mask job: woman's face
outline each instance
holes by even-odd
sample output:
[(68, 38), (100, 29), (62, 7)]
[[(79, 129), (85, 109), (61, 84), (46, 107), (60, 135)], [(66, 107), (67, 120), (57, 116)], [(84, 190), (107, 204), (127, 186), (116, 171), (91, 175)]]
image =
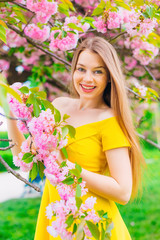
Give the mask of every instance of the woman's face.
[(106, 87), (107, 83), (107, 73), (105, 64), (101, 57), (97, 54), (87, 49), (80, 53), (77, 63), (75, 71), (73, 75), (73, 81), (75, 88), (78, 93), (80, 97), (84, 98), (91, 99), (103, 98), (103, 93)]

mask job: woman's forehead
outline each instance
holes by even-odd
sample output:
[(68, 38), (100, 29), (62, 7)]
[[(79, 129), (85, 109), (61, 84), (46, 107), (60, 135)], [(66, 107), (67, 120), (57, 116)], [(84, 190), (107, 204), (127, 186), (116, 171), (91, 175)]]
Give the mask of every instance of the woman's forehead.
[(92, 51), (88, 49), (87, 49), (83, 51), (82, 51), (79, 56), (78, 59), (77, 64), (80, 64), (86, 66), (98, 67), (100, 66), (105, 67), (105, 64), (103, 60), (99, 54)]

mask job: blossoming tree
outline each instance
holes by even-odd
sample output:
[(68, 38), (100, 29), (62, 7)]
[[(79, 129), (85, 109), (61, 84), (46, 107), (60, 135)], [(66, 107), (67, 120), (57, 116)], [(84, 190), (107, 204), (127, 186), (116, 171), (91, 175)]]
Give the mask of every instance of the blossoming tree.
[[(160, 30), (160, 2), (156, 0), (106, 0), (77, 0), (73, 1), (67, 0), (20, 0), (10, 1), (0, 0), (0, 53), (0, 68), (3, 74), (7, 79), (9, 84), (13, 84), (12, 88), (0, 81), (2, 97), (6, 96), (5, 89), (10, 95), (8, 100), (12, 110), (17, 118), (19, 129), (24, 133), (29, 133), (32, 142), (24, 141), (21, 147), (21, 151), (18, 156), (14, 157), (14, 163), (24, 171), (29, 171), (32, 181), (36, 176), (38, 171), (42, 179), (44, 174), (58, 190), (62, 201), (47, 206), (47, 217), (51, 219), (53, 215), (57, 216), (56, 220), (48, 230), (54, 237), (59, 234), (62, 238), (69, 239), (76, 235), (78, 239), (87, 239), (92, 236), (96, 239), (108, 239), (110, 235), (108, 228), (111, 222), (103, 211), (97, 213), (90, 210), (90, 206), (94, 207), (95, 199), (89, 197), (84, 204), (81, 198), (86, 192), (85, 184), (80, 177), (81, 169), (79, 165), (74, 165), (69, 162), (62, 162), (60, 166), (57, 161), (60, 149), (67, 160), (65, 148), (67, 134), (74, 138), (75, 131), (73, 127), (66, 124), (65, 120), (70, 116), (66, 115), (62, 116), (46, 98), (51, 101), (57, 95), (68, 93), (68, 85), (70, 81), (70, 76), (69, 72), (74, 50), (81, 39), (96, 35), (106, 38), (116, 49), (119, 55), (126, 78), (128, 95), (134, 104), (138, 99), (139, 104), (146, 102), (158, 102), (160, 98), (158, 92), (160, 88), (159, 83), (160, 78), (159, 69), (160, 58), (159, 54), (160, 40), (159, 34)], [(17, 81), (22, 82), (30, 81), (31, 89), (19, 83), (13, 83)], [(159, 149), (158, 143), (147, 140)], [(141, 116), (137, 125), (144, 121), (144, 116)], [(64, 231), (61, 231), (59, 222), (63, 223)], [(5, 101), (1, 98), (0, 105), (5, 106)], [(45, 90), (40, 92), (37, 86)], [(137, 108), (132, 104), (133, 112)], [(102, 231), (98, 231), (101, 225)], [(4, 165), (4, 160), (0, 159)], [(61, 212), (56, 211), (61, 208)], [(104, 222), (106, 227), (102, 227)], [(36, 146), (32, 147), (34, 142)]]

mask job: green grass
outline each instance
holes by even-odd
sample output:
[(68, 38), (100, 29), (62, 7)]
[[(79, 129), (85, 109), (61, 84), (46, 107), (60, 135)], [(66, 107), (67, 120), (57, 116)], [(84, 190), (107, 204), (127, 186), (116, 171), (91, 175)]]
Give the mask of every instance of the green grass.
[[(160, 188), (159, 184), (160, 174), (160, 151), (146, 143), (142, 143), (143, 150), (143, 154), (146, 160), (147, 164), (147, 169), (144, 176), (144, 189), (142, 198), (136, 202), (131, 202), (124, 206), (118, 204), (118, 207), (125, 222), (133, 240), (160, 240), (160, 222), (159, 218), (160, 214)], [(40, 198), (33, 199), (25, 199), (11, 200), (0, 204), (0, 240), (33, 240), (34, 233), (40, 202)]]
[(0, 204), (0, 239), (3, 240), (33, 240), (34, 237), (34, 233), (36, 225), (36, 220), (38, 212), (40, 202), (40, 198), (37, 198), (33, 199), (26, 199), (10, 200)]
[(159, 185), (160, 173), (160, 151), (155, 148), (150, 146), (149, 144), (143, 143), (143, 154), (146, 160), (147, 164), (147, 168), (144, 175), (143, 186), (143, 194), (141, 199), (130, 203), (124, 206), (118, 204), (118, 207), (125, 222), (128, 228), (132, 238), (132, 240), (160, 240), (160, 223), (159, 219), (160, 213), (160, 189)]

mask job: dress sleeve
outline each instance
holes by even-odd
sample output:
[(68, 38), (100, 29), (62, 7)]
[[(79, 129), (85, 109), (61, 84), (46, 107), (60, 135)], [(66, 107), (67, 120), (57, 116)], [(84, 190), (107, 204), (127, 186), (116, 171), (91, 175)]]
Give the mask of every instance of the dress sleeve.
[(102, 143), (102, 147), (103, 151), (104, 151), (116, 148), (125, 147), (131, 147), (131, 146), (127, 138), (123, 132), (115, 117), (111, 117), (113, 118), (108, 119), (102, 127), (101, 130)]

